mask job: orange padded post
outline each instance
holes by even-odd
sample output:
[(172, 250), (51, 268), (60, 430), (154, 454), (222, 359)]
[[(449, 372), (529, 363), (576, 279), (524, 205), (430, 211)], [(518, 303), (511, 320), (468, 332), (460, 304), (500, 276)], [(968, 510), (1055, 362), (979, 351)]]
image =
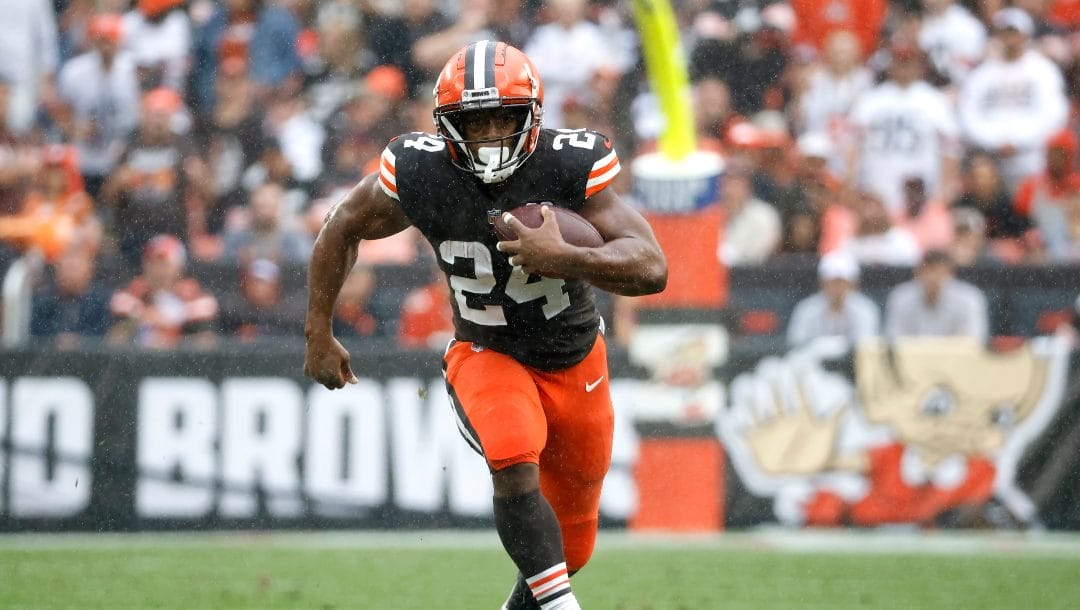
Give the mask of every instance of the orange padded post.
[(638, 492), (638, 509), (629, 522), (630, 530), (696, 531), (716, 531), (723, 528), (724, 510), (724, 457), (719, 443), (715, 438), (647, 437), (640, 440), (638, 461), (634, 471)]

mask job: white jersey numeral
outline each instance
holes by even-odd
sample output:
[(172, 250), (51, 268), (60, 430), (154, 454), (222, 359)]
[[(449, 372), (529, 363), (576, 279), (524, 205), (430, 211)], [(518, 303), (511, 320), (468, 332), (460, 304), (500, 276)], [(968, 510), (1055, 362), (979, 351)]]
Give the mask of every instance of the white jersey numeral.
[(557, 151), (562, 149), (565, 143), (573, 147), (587, 149), (592, 149), (596, 140), (596, 135), (593, 133), (586, 133), (585, 128), (579, 129), (556, 129), (560, 134), (555, 136), (552, 142), (552, 148)]
[(420, 135), (403, 141), (403, 147), (408, 148), (413, 148), (428, 152), (437, 152), (445, 149), (445, 141), (424, 135)]
[(528, 282), (528, 276), (520, 266), (514, 266), (505, 288), (505, 294), (519, 304), (542, 298), (544, 302), (542, 309), (546, 319), (550, 319), (570, 306), (569, 295), (563, 291), (564, 281), (560, 279), (541, 277), (540, 281)]
[[(441, 259), (451, 265), (458, 259), (471, 259), (473, 263), (473, 278), (450, 274), (449, 281), (462, 318), (477, 324), (488, 326), (503, 326), (507, 324), (504, 309), (499, 305), (487, 305), (477, 308), (468, 306), (467, 294), (484, 295), (492, 293), (498, 287), (493, 271), (492, 256), (488, 247), (479, 242), (448, 241), (440, 243), (439, 250)], [(514, 266), (502, 292), (519, 304), (543, 298), (542, 311), (546, 319), (551, 319), (570, 306), (569, 295), (563, 291), (565, 282), (560, 279), (543, 277), (537, 281), (531, 282), (520, 266)]]

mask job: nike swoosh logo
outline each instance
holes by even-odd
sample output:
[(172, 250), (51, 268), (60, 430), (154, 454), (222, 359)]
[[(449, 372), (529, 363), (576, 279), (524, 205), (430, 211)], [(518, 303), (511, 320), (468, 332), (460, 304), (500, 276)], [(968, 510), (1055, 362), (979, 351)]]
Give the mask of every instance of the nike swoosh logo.
[(595, 381), (591, 383), (586, 382), (585, 387), (585, 392), (592, 392), (601, 382), (605, 378), (602, 376)]

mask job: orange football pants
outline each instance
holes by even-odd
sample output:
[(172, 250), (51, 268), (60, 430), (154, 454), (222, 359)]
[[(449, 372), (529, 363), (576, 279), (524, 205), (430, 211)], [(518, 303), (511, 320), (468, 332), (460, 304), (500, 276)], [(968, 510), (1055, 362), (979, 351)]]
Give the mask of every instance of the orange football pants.
[(473, 343), (457, 341), (450, 346), (444, 358), (446, 381), (462, 435), (486, 460), (492, 472), (521, 463), (536, 463), (539, 467), (541, 492), (553, 508), (561, 527), (567, 568), (573, 572), (582, 568), (591, 556), (597, 533), (600, 497), (603, 479), (610, 465), (614, 417), (609, 388), (606, 347), (602, 336), (598, 336), (591, 353), (577, 365), (555, 371), (543, 371), (525, 366), (509, 356), (486, 348), (474, 350)]

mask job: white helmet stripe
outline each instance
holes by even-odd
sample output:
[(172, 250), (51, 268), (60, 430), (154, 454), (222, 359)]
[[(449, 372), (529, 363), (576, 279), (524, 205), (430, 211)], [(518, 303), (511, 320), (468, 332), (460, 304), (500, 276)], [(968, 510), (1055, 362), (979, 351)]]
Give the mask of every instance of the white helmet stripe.
[(473, 68), (473, 89), (484, 89), (495, 84), (490, 85), (486, 83), (486, 76), (485, 61), (487, 57), (487, 47), (490, 41), (482, 40), (475, 44), (473, 59), (474, 63)]

